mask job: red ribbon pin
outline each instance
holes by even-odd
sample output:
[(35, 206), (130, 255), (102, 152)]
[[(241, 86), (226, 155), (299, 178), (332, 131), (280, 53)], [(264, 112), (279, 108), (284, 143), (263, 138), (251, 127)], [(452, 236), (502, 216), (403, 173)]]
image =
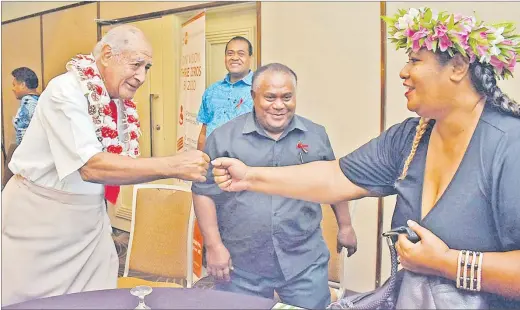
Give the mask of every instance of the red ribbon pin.
[(305, 144), (303, 144), (300, 140), (297, 145), (297, 148), (302, 150), (304, 153), (308, 153), (307, 147), (308, 149), (309, 145)]
[(236, 106), (237, 109), (241, 106), (244, 101), (242, 97), (239, 101), (239, 102)]

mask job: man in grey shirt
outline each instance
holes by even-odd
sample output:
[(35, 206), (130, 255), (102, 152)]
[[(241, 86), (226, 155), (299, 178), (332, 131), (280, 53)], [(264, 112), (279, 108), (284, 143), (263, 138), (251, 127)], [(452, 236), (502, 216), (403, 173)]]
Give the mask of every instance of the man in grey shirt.
[[(275, 290), (284, 303), (309, 309), (324, 308), (330, 303), (330, 292), (328, 286), (328, 261), (330, 255), (322, 235), (320, 224), (322, 217), (321, 204), (245, 191), (237, 193), (222, 192), (214, 182), (209, 168), (207, 182), (193, 184), (192, 188), (195, 211), (205, 240), (208, 273), (216, 277), (218, 289), (273, 298)], [(288, 166), (314, 161), (335, 159), (325, 128), (295, 114), (296, 102), (296, 74), (283, 64), (269, 64), (258, 69), (253, 76), (251, 95), (254, 101), (254, 111), (242, 115), (216, 129), (208, 138), (204, 151), (213, 159), (222, 156), (238, 158), (250, 166)], [(338, 244), (347, 248), (350, 256), (355, 252), (357, 244), (355, 233), (351, 225), (347, 201), (333, 206), (339, 227)]]

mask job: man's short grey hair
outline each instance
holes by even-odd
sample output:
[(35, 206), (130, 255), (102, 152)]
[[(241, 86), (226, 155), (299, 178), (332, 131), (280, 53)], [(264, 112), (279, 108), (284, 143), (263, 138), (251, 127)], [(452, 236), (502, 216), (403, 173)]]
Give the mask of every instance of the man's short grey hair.
[(253, 91), (256, 91), (259, 86), (259, 81), (263, 74), (267, 72), (279, 72), (287, 74), (291, 76), (292, 75), (294, 88), (296, 89), (297, 81), (297, 76), (295, 72), (291, 69), (285, 65), (278, 63), (271, 63), (258, 68), (256, 71), (253, 75), (252, 80), (252, 87)]
[(144, 38), (143, 32), (138, 28), (134, 26), (130, 25), (122, 25), (113, 28), (106, 33), (102, 38), (95, 46), (93, 52), (93, 56), (97, 59), (101, 54), (102, 49), (106, 45), (110, 46), (114, 55), (117, 55), (129, 48), (138, 36), (142, 36)]

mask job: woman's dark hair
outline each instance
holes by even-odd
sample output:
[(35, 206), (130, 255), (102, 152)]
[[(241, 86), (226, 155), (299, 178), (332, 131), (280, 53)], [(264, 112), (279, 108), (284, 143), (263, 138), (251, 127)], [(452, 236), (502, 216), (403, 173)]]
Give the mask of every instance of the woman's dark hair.
[[(520, 117), (520, 105), (506, 94), (497, 86), (497, 82), (494, 70), (492, 65), (488, 63), (480, 63), (479, 61), (475, 61), (469, 65), (472, 84), (478, 92), (486, 96), (486, 103), (496, 107), (500, 110), (516, 117)], [(440, 53), (436, 53), (438, 59), (441, 64), (446, 64), (452, 57), (446, 52), (442, 52)]]

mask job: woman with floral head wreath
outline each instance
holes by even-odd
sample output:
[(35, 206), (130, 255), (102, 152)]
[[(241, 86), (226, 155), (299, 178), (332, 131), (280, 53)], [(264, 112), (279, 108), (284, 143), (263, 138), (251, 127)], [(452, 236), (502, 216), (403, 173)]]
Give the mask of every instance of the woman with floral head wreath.
[[(396, 246), (402, 267), (410, 273), (429, 276), (440, 284), (458, 288), (463, 292), (484, 298), (489, 307), (520, 307), (520, 159), (520, 106), (497, 87), (497, 79), (511, 77), (520, 54), (520, 36), (514, 33), (514, 27), (511, 23), (487, 24), (472, 17), (455, 14), (436, 13), (428, 8), (401, 10), (393, 16), (384, 18), (389, 27), (390, 39), (397, 47), (406, 49), (410, 59), (399, 73), (405, 87), (408, 109), (420, 115), (393, 126), (355, 151), (337, 161), (312, 163), (296, 166), (271, 168), (247, 166), (235, 159), (219, 158), (212, 161), (215, 181), (225, 191), (254, 191), (325, 203), (331, 203), (371, 196), (398, 195), (392, 222), (392, 228), (408, 224), (422, 239), (414, 244), (401, 234)], [(400, 294), (410, 294), (401, 290)]]

